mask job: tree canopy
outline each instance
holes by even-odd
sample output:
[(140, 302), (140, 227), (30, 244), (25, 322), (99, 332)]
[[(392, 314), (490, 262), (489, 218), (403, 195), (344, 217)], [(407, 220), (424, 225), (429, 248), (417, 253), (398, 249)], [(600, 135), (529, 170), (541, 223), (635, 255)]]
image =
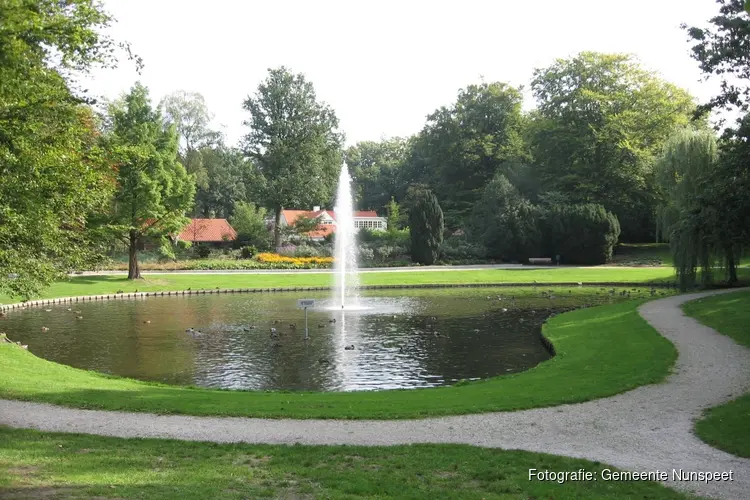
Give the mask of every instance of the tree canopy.
[(737, 109), (747, 113), (750, 103), (750, 86), (747, 82), (750, 78), (750, 17), (747, 10), (748, 3), (743, 0), (715, 0), (719, 7), (719, 13), (709, 20), (710, 27), (681, 26), (688, 34), (689, 41), (693, 42), (691, 50), (693, 59), (697, 61), (706, 79), (717, 78), (720, 83), (720, 93), (696, 109), (698, 115), (714, 109)]
[(244, 139), (244, 151), (252, 160), (259, 173), (263, 204), (275, 212), (275, 244), (280, 246), (280, 214), (284, 207), (302, 208), (331, 203), (342, 159), (341, 148), (344, 138), (337, 131), (338, 121), (333, 111), (327, 104), (318, 101), (313, 85), (301, 74), (295, 74), (283, 66), (276, 69), (269, 69), (268, 76), (259, 86), (255, 95), (247, 98), (244, 103), (244, 109), (250, 113), (250, 118), (244, 123), (251, 129)]
[(91, 266), (96, 255), (88, 229), (90, 215), (99, 211), (106, 201), (111, 186), (108, 166), (97, 145), (98, 125), (82, 94), (76, 91), (72, 75), (96, 66), (115, 64), (114, 51), (120, 44), (101, 33), (113, 20), (95, 1), (87, 0), (63, 2), (52, 0), (27, 1), (11, 0), (0, 2), (0, 154), (0, 291), (27, 297), (74, 269)]
[(141, 278), (137, 256), (138, 248), (144, 237), (159, 238), (164, 242), (169, 235), (179, 232), (189, 222), (184, 213), (193, 206), (195, 191), (194, 180), (177, 160), (178, 150), (178, 137), (174, 126), (165, 123), (159, 111), (152, 108), (147, 89), (138, 82), (123, 98), (111, 104), (109, 110), (110, 126), (104, 139), (107, 149), (116, 162), (117, 189), (108, 216), (109, 230), (129, 246), (129, 279)]
[(628, 241), (652, 241), (655, 232), (654, 215), (657, 194), (653, 180), (653, 164), (664, 142), (674, 129), (689, 122), (695, 107), (692, 97), (685, 91), (645, 70), (628, 55), (584, 52), (574, 57), (557, 61), (549, 67), (536, 70), (531, 87), (538, 104), (538, 110), (533, 116), (530, 133), (535, 172), (544, 190), (564, 193), (569, 203), (599, 203), (616, 214), (622, 225), (623, 237)]

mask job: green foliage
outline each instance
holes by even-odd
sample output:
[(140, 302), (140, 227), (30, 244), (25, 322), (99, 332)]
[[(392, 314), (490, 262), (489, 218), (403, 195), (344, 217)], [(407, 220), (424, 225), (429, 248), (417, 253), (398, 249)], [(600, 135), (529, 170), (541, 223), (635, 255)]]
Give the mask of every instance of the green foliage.
[[(110, 171), (96, 140), (98, 125), (82, 94), (77, 93), (70, 75), (100, 65), (108, 66), (115, 63), (114, 50), (118, 45), (103, 33), (112, 20), (96, 1), (86, 0), (72, 2), (11, 0), (0, 3), (0, 292), (28, 297), (73, 270), (88, 268), (96, 264), (99, 250), (90, 231), (92, 214), (101, 212), (111, 192)], [(11, 280), (8, 274), (19, 275)]]
[(401, 213), (400, 206), (392, 196), (390, 200), (385, 206), (387, 215), (387, 226), (388, 232), (394, 232), (398, 231), (403, 228), (403, 221), (404, 217)]
[(265, 249), (269, 248), (270, 242), (270, 234), (265, 220), (266, 216), (266, 210), (251, 203), (247, 202), (236, 202), (234, 206), (233, 213), (229, 220), (230, 223), (238, 234), (238, 243), (245, 245), (253, 245)]
[(130, 251), (129, 279), (140, 278), (137, 256), (137, 247), (144, 237), (149, 237), (162, 239), (181, 230), (189, 222), (184, 213), (192, 207), (195, 191), (194, 180), (177, 160), (177, 136), (173, 127), (165, 124), (158, 110), (152, 109), (147, 88), (138, 83), (124, 97), (108, 106), (110, 125), (104, 140), (105, 146), (116, 162), (116, 177), (117, 187), (111, 209), (106, 213), (111, 233), (129, 245)]
[(435, 195), (429, 190), (417, 189), (410, 192), (408, 201), (410, 208), (409, 214), (411, 243), (411, 255), (414, 262), (432, 266), (438, 259), (440, 246), (443, 240), (444, 222), (443, 213)]
[(210, 245), (204, 243), (200, 243), (193, 246), (193, 250), (195, 254), (198, 258), (205, 259), (211, 255), (212, 249)]
[(275, 234), (275, 245), (279, 246), (281, 242), (279, 218), (283, 207), (304, 207), (331, 201), (341, 161), (341, 151), (342, 136), (336, 131), (338, 120), (330, 106), (317, 101), (313, 85), (301, 74), (294, 74), (284, 67), (270, 69), (267, 79), (260, 84), (255, 95), (246, 99), (243, 106), (250, 114), (250, 120), (244, 123), (252, 129), (244, 140), (245, 153), (253, 159), (261, 182), (263, 205), (273, 209), (276, 215)]
[(750, 18), (747, 14), (747, 3), (742, 0), (715, 0), (719, 5), (719, 13), (709, 21), (712, 27), (689, 27), (683, 23), (682, 28), (686, 30), (690, 41), (694, 42), (692, 49), (692, 56), (699, 64), (702, 71), (709, 76), (717, 77), (720, 82), (719, 94), (700, 106), (695, 115), (701, 115), (708, 111), (716, 109), (739, 109), (746, 112), (750, 103), (750, 87), (746, 83), (750, 77)]
[(243, 246), (240, 250), (240, 258), (245, 259), (249, 259), (251, 258), (259, 252), (255, 246)]
[(534, 169), (544, 191), (557, 191), (566, 195), (568, 203), (599, 203), (616, 215), (623, 227), (623, 236), (628, 242), (652, 241), (655, 233), (655, 209), (657, 202), (657, 189), (653, 179), (653, 167), (664, 143), (673, 130), (688, 123), (695, 108), (692, 98), (687, 92), (660, 79), (626, 55), (584, 52), (572, 58), (557, 61), (549, 67), (535, 71), (531, 87), (538, 104), (538, 111), (533, 114), (529, 134), (535, 162)]
[(663, 203), (660, 209), (661, 225), (671, 244), (680, 285), (684, 291), (699, 282), (706, 286), (714, 281), (713, 270), (716, 265), (724, 269), (729, 282), (737, 282), (736, 269), (743, 245), (750, 243), (750, 232), (747, 228), (747, 217), (750, 213), (750, 203), (744, 190), (750, 188), (750, 175), (747, 164), (748, 147), (746, 141), (750, 128), (746, 125), (728, 132), (720, 156), (715, 135), (709, 131), (686, 129), (675, 134), (667, 144), (658, 166), (658, 180), (665, 194)]
[(537, 221), (539, 217), (539, 210), (523, 197), (504, 175), (498, 173), (486, 187), (480, 200), (475, 207), (473, 215), (472, 233), (476, 235), (476, 240), (486, 247), (488, 256), (509, 261), (525, 261), (530, 257), (535, 257), (539, 250), (540, 236), (537, 226)]
[(408, 145), (406, 139), (397, 138), (384, 139), (379, 142), (371, 141), (360, 142), (346, 150), (346, 159), (351, 172), (355, 189), (356, 204), (360, 209), (380, 211), (398, 194), (401, 170), (408, 154)]
[(617, 244), (620, 233), (620, 227), (616, 216), (600, 205), (594, 204), (583, 204), (581, 205), (560, 205), (551, 207), (545, 211), (540, 222), (540, 227), (543, 238), (543, 251), (546, 257), (554, 258), (560, 255), (560, 262), (564, 264), (593, 265), (605, 264), (612, 259), (613, 249)]
[(456, 103), (449, 107), (442, 107), (427, 117), (427, 123), (413, 143), (410, 158), (404, 173), (409, 179), (409, 183), (424, 183), (437, 195), (445, 209), (447, 227), (453, 229), (462, 227), (470, 218), (473, 207), (485, 186), (498, 171), (502, 172), (513, 162), (528, 156), (522, 135), (524, 123), (521, 113), (522, 95), (519, 90), (504, 83), (495, 82), (469, 86), (460, 91)]

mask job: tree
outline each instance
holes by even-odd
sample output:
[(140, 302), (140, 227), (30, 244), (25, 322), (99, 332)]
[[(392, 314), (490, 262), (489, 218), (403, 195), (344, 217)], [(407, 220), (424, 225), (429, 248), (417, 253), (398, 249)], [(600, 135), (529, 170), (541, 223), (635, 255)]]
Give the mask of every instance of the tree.
[(346, 157), (357, 192), (357, 205), (364, 210), (382, 210), (390, 200), (398, 194), (400, 171), (406, 159), (408, 151), (408, 143), (406, 139), (397, 137), (378, 141), (362, 141), (349, 148), (346, 153)]
[(341, 163), (341, 145), (344, 138), (336, 131), (338, 121), (332, 109), (324, 103), (317, 101), (313, 85), (301, 74), (294, 74), (284, 67), (270, 70), (267, 79), (260, 84), (254, 97), (247, 97), (243, 106), (250, 114), (250, 119), (244, 123), (252, 129), (244, 140), (244, 151), (253, 160), (262, 183), (262, 196), (264, 204), (273, 210), (275, 215), (274, 234), (275, 245), (279, 247), (281, 238), (280, 225), (281, 210), (286, 207), (300, 208), (331, 201)]
[(442, 107), (427, 117), (427, 123), (413, 143), (409, 160), (406, 169), (411, 182), (425, 183), (437, 194), (445, 209), (447, 226), (453, 229), (461, 227), (469, 220), (474, 205), (481, 196), (482, 190), (497, 172), (506, 173), (504, 168), (513, 162), (526, 159), (528, 155), (523, 139), (524, 120), (521, 113), (522, 97), (521, 91), (504, 83), (496, 82), (469, 86), (459, 92), (457, 100), (451, 107)]
[(750, 102), (750, 86), (746, 83), (750, 78), (750, 18), (746, 9), (747, 2), (740, 0), (716, 0), (719, 5), (719, 14), (708, 21), (713, 27), (707, 28), (682, 26), (687, 32), (689, 41), (695, 42), (691, 48), (692, 56), (699, 64), (707, 79), (717, 76), (720, 81), (720, 93), (696, 109), (696, 117), (715, 109), (738, 109), (747, 113)]
[(95, 66), (111, 67), (116, 63), (114, 50), (119, 45), (102, 32), (113, 20), (95, 1), (60, 2), (56, 0), (20, 1), (0, 1), (0, 170), (0, 293), (30, 297), (55, 280), (64, 278), (68, 272), (93, 265), (99, 252), (90, 230), (91, 215), (100, 211), (107, 200), (111, 187), (108, 165), (97, 144), (98, 125), (83, 93), (77, 90), (71, 74), (88, 71)]
[(475, 235), (475, 239), (483, 244), (487, 250), (487, 254), (491, 257), (522, 262), (536, 255), (539, 249), (540, 235), (537, 225), (539, 210), (520, 194), (504, 175), (498, 173), (486, 187), (481, 198), (474, 208), (472, 231)]
[(195, 206), (195, 214), (205, 217), (227, 217), (231, 216), (236, 203), (249, 199), (247, 181), (252, 175), (253, 167), (239, 150), (219, 144), (214, 146), (206, 146), (199, 151), (206, 176), (206, 181), (203, 186), (197, 186)]
[(669, 239), (674, 257), (674, 261), (681, 289), (685, 290), (693, 286), (698, 278), (705, 284), (712, 282), (712, 270), (716, 257), (724, 252), (715, 227), (708, 225), (705, 211), (701, 200), (702, 196), (713, 182), (717, 172), (718, 158), (718, 151), (716, 138), (712, 132), (703, 130), (684, 129), (673, 135), (665, 146), (664, 152), (657, 166), (657, 178), (665, 194), (665, 203), (660, 207), (661, 225), (665, 237)]
[(240, 243), (244, 245), (253, 245), (264, 249), (268, 246), (269, 240), (269, 233), (265, 219), (266, 215), (266, 210), (249, 202), (240, 201), (236, 203), (233, 211), (233, 215), (229, 219), (233, 227), (237, 232)]
[(437, 260), (439, 255), (439, 250), (443, 240), (444, 222), (443, 213), (436, 197), (432, 192), (426, 189), (411, 189), (408, 196), (412, 261), (432, 266)]
[(388, 231), (394, 232), (402, 228), (403, 224), (403, 218), (400, 207), (392, 196), (390, 200), (386, 206), (387, 218)]
[(129, 265), (128, 280), (141, 278), (137, 255), (139, 246), (146, 237), (159, 238), (164, 243), (167, 236), (181, 230), (189, 222), (184, 213), (192, 207), (195, 193), (194, 179), (177, 160), (178, 150), (178, 138), (174, 127), (166, 124), (158, 110), (152, 109), (147, 88), (138, 83), (128, 93), (109, 107), (110, 126), (105, 139), (106, 147), (116, 162), (117, 188), (109, 215), (109, 222), (112, 233), (127, 244), (129, 249)]
[(657, 195), (653, 174), (653, 167), (664, 143), (675, 128), (689, 123), (695, 106), (689, 93), (649, 73), (628, 55), (584, 52), (572, 58), (558, 61), (546, 68), (535, 70), (532, 89), (539, 108), (532, 116), (529, 134), (531, 138), (535, 170), (543, 191), (557, 191), (566, 195), (571, 203), (598, 203), (614, 213), (622, 224), (623, 238), (629, 241), (653, 241), (655, 233), (655, 211)]

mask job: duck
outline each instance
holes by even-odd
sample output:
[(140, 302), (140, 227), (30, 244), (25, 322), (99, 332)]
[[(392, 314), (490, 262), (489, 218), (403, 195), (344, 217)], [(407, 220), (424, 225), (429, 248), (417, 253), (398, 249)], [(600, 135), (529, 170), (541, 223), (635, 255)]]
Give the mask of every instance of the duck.
[(289, 327), (294, 330), (297, 326), (296, 323), (291, 323), (290, 322)]
[(327, 321), (330, 323), (336, 323), (336, 319), (334, 318), (330, 319)]
[(270, 331), (270, 336), (276, 338), (274, 337), (278, 337), (277, 329), (275, 328), (271, 328)]
[(70, 311), (68, 312), (72, 311), (72, 308), (67, 308), (67, 311)]
[(81, 311), (79, 310), (73, 311), (77, 314), (81, 314)]
[(149, 324), (152, 322), (149, 320), (144, 320), (143, 323), (145, 324)]
[(322, 358), (317, 361), (321, 364), (329, 364), (329, 361), (327, 359), (323, 358)]
[(278, 324), (282, 321), (276, 319), (272, 321), (272, 324)]
[(83, 316), (79, 315), (80, 316), (75, 317), (80, 320), (81, 319), (83, 319)]
[(41, 328), (42, 332), (46, 332), (49, 331), (49, 328), (45, 326), (44, 326)]
[(52, 312), (52, 309), (45, 309), (45, 312)]
[(195, 331), (195, 329), (191, 327), (187, 329), (184, 331), (187, 333), (194, 333)]
[(502, 308), (502, 310), (501, 308), (502, 312), (508, 312), (508, 309), (506, 308)]
[(354, 344), (346, 346), (345, 345), (345, 350), (354, 350), (355, 348)]
[(325, 328), (325, 324), (321, 323), (319, 323), (318, 326), (320, 328)]
[(125, 292), (122, 290), (118, 290), (117, 289), (116, 294), (122, 294)]

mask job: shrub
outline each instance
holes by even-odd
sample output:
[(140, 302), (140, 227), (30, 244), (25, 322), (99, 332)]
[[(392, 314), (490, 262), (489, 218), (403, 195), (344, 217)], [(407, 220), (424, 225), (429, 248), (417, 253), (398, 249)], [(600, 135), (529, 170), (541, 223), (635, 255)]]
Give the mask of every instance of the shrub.
[(194, 251), (196, 255), (200, 258), (204, 258), (202, 259), (208, 258), (212, 251), (211, 247), (205, 244), (198, 244), (193, 246)]
[(544, 213), (540, 222), (543, 238), (543, 252), (550, 258), (560, 254), (560, 262), (566, 264), (591, 265), (603, 264), (611, 260), (614, 248), (617, 244), (620, 233), (618, 218), (598, 204), (582, 204), (580, 205), (560, 205), (552, 207)]
[(416, 263), (420, 263), (428, 265), (434, 264), (438, 260), (440, 246), (443, 240), (444, 218), (442, 210), (435, 195), (431, 191), (424, 189), (415, 189), (410, 191), (408, 197), (412, 260)]
[(538, 253), (541, 239), (538, 224), (540, 210), (523, 197), (504, 175), (497, 175), (486, 187), (481, 198), (474, 207), (472, 230), (476, 240), (480, 242), (485, 246), (488, 256), (508, 260), (524, 261)]
[(240, 258), (245, 259), (249, 259), (253, 257), (254, 255), (258, 253), (257, 247), (253, 246), (245, 246), (240, 249)]

